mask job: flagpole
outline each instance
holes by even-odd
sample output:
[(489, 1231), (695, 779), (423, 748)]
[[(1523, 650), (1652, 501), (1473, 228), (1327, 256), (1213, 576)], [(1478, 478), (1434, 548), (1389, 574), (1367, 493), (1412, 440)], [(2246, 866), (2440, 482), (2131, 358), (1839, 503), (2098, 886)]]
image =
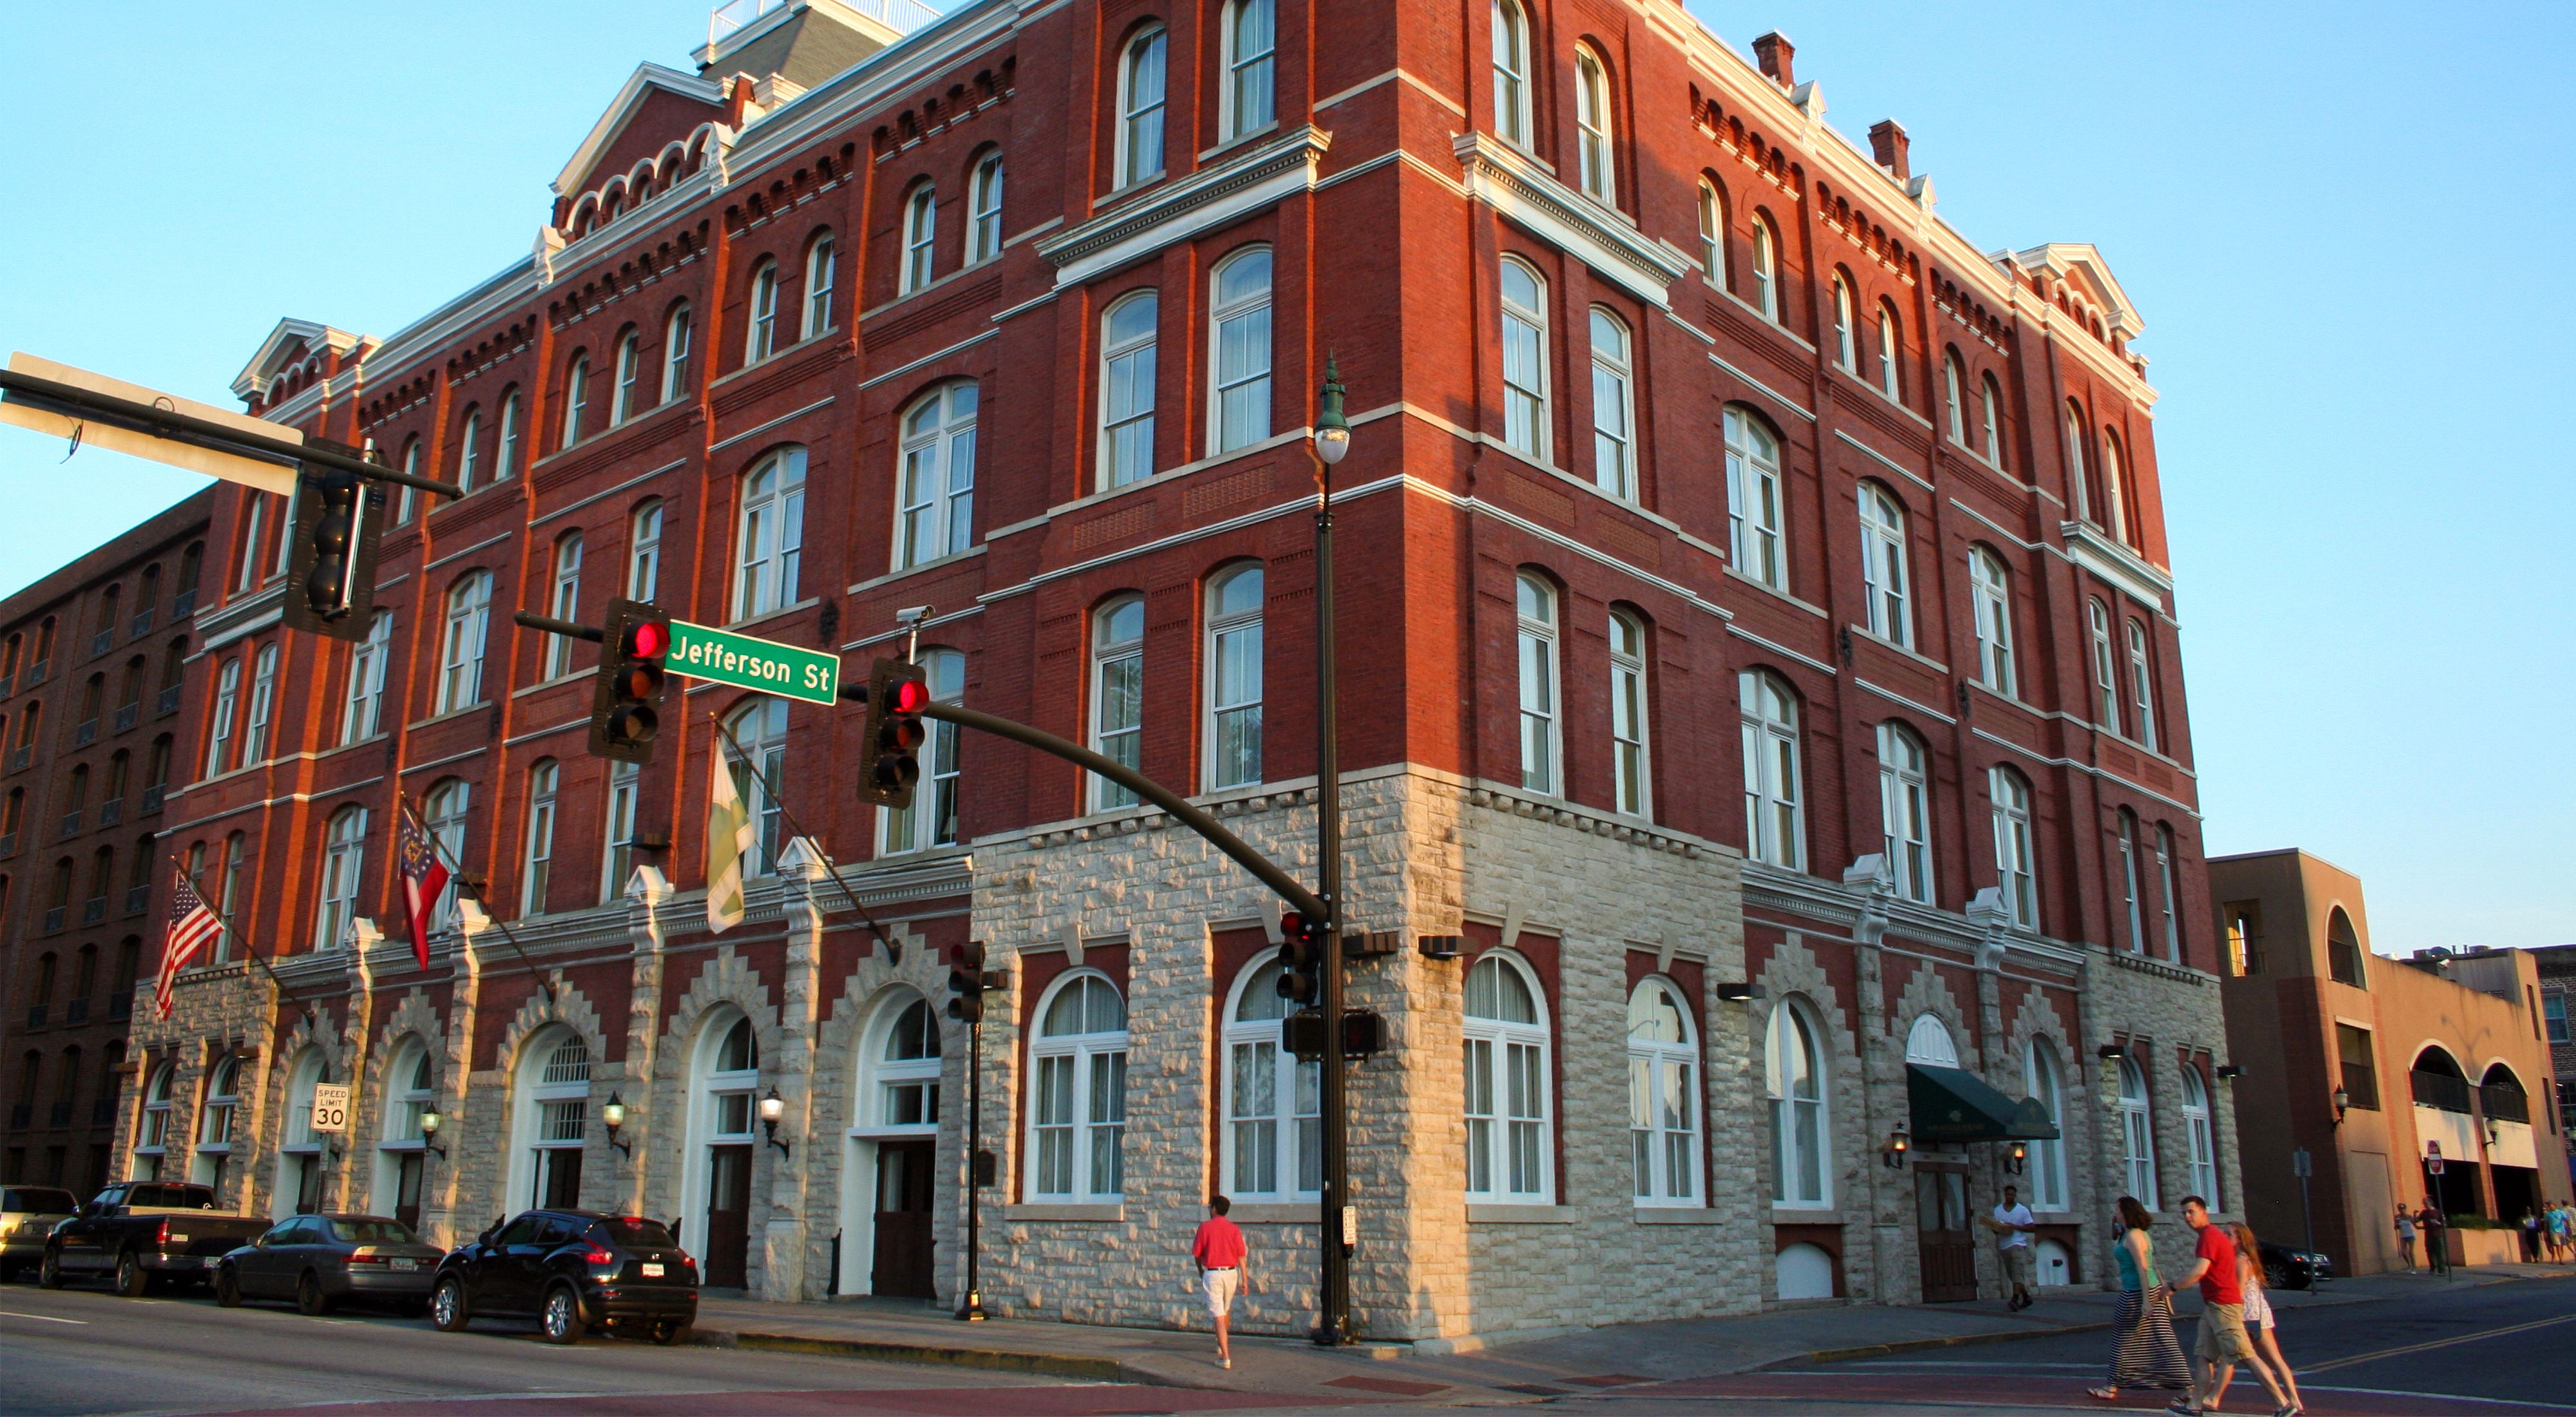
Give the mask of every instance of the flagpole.
[[(794, 835), (813, 842), (818, 852), (822, 849), (819, 839), (806, 834), (777, 788), (716, 714), (711, 711), (707, 714), (723, 741), (760, 782), (769, 801), (775, 804)], [(889, 963), (900, 965), (901, 949), (887, 934), (839, 874), (833, 862), (825, 855), (826, 872), (847, 902), (874, 934), (887, 953)]]
[(551, 981), (536, 967), (506, 923), (499, 918), (465, 871), (462, 864), (408, 807), (407, 796), (397, 789), (397, 810), (411, 818), (414, 826), (448, 866), (451, 880), (462, 893), (472, 898), (489, 923), (502, 934), (530, 975), (536, 979), (551, 1005), (560, 1004)]
[(302, 998), (289, 989), (266, 962), (257, 955), (246, 935), (239, 930), (222, 910), (207, 903), (199, 882), (193, 877), (187, 877), (185, 860), (174, 853), (168, 858), (198, 896), (199, 900), (222, 927), (226, 935), (239, 944), (244, 959), (259, 966), (282, 998), (291, 1003), (306, 1017), (314, 1017), (314, 1012)]

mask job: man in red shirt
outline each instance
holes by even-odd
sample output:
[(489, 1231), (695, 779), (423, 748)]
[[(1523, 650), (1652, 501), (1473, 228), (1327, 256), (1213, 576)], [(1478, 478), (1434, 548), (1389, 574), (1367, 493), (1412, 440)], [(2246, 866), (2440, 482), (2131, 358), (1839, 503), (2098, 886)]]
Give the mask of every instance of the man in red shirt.
[(2237, 1246), (2226, 1228), (2213, 1223), (2204, 1198), (2189, 1195), (2182, 1203), (2184, 1219), (2197, 1236), (2195, 1265), (2175, 1281), (2176, 1289), (2197, 1281), (2204, 1304), (2195, 1351), (2203, 1366), (2201, 1384), (2167, 1409), (2185, 1417), (2197, 1417), (2229, 1387), (2236, 1363), (2254, 1358), (2244, 1326)]
[(1237, 1293), (1247, 1254), (1246, 1240), (1240, 1228), (1228, 1218), (1230, 1200), (1221, 1194), (1210, 1201), (1211, 1216), (1196, 1231), (1191, 1252), (1200, 1272), (1201, 1287), (1215, 1325), (1220, 1367), (1231, 1368), (1229, 1336), (1230, 1307)]

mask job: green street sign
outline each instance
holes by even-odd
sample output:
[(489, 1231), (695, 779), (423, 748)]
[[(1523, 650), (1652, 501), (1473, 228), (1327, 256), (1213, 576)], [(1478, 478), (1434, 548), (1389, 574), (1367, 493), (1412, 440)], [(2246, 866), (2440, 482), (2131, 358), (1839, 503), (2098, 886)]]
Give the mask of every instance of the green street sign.
[(840, 659), (835, 655), (674, 619), (670, 621), (671, 643), (665, 662), (668, 672), (829, 705), (838, 699)]

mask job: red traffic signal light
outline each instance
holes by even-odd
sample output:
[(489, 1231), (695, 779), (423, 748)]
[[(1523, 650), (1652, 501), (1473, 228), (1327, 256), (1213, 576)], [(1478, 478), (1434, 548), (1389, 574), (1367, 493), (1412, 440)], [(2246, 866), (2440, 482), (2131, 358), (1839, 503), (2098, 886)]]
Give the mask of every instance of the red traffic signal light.
[(1282, 944), (1280, 955), (1282, 970), (1276, 986), (1281, 997), (1309, 1006), (1320, 1000), (1326, 929), (1325, 923), (1303, 914), (1290, 914), (1281, 921)]
[(921, 715), (933, 702), (922, 667), (896, 659), (879, 659), (873, 664), (866, 696), (867, 712), (863, 733), (871, 759), (857, 790), (860, 798), (898, 811), (909, 807), (920, 774), (918, 753), (927, 735)]
[(658, 707), (666, 680), (665, 660), (671, 641), (667, 614), (649, 605), (621, 598), (609, 602), (603, 627), (603, 653), (596, 679), (588, 751), (600, 757), (640, 764), (649, 762), (658, 725)]

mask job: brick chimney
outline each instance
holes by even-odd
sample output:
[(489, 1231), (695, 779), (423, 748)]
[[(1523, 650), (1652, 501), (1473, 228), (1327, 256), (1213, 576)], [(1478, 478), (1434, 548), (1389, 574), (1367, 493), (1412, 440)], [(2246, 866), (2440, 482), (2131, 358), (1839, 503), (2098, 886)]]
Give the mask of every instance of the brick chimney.
[(1753, 47), (1760, 70), (1765, 76), (1785, 89), (1794, 86), (1793, 63), (1794, 47), (1788, 38), (1777, 31), (1771, 31), (1753, 40)]
[(1910, 178), (1908, 137), (1901, 125), (1892, 119), (1885, 119), (1872, 126), (1869, 132), (1872, 153), (1877, 164), (1888, 171), (1901, 183)]

